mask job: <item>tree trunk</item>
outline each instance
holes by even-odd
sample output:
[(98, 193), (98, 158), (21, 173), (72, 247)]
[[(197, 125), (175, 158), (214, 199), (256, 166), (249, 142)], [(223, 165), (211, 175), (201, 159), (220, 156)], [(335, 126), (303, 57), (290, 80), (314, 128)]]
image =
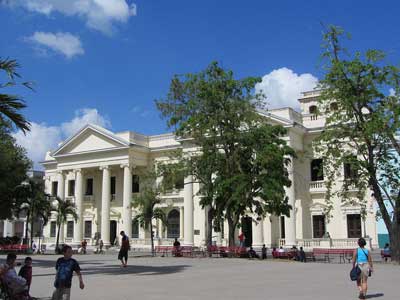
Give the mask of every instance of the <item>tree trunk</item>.
[(59, 239), (61, 227), (61, 224), (58, 224), (58, 229), (56, 241), (55, 253), (57, 254), (59, 253), (58, 249), (59, 245)]
[(37, 253), (41, 254), (41, 239), (43, 227), (42, 225), (42, 221), (40, 218), (39, 223), (39, 234), (38, 245), (38, 249)]
[(33, 241), (34, 235), (33, 237), (34, 232), (33, 228), (34, 224), (34, 219), (32, 215), (31, 217), (31, 221), (30, 236), (30, 246), (31, 250), (33, 250), (32, 247)]
[(231, 218), (227, 218), (229, 231), (229, 246), (231, 247), (235, 246), (235, 234), (236, 224), (234, 224), (234, 222)]
[(153, 228), (152, 221), (150, 221), (150, 226), (151, 242), (151, 251), (153, 257), (154, 255), (154, 243)]
[(396, 263), (400, 265), (400, 205), (396, 203), (395, 210), (394, 208), (394, 213), (393, 222), (391, 230), (390, 231), (388, 227), (390, 242), (391, 260)]
[(26, 218), (25, 234), (25, 239), (24, 243), (25, 241), (24, 245), (26, 242), (26, 245), (29, 245), (28, 232), (28, 226), (30, 223), (30, 212), (28, 212)]
[(207, 218), (206, 229), (207, 233), (206, 236), (206, 242), (207, 246), (211, 246), (212, 245), (212, 241), (213, 217), (213, 209), (210, 207), (208, 207)]

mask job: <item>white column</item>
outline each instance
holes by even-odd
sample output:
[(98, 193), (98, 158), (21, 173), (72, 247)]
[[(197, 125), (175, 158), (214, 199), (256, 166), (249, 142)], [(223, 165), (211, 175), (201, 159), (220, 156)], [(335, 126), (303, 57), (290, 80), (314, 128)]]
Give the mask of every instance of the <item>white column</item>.
[(296, 245), (296, 221), (295, 214), (296, 216), (295, 209), (295, 186), (293, 170), (294, 159), (292, 156), (291, 161), (291, 162), (287, 168), (288, 168), (288, 175), (291, 182), (291, 186), (289, 188), (285, 188), (285, 191), (288, 198), (288, 203), (293, 207), (290, 211), (290, 217), (285, 217), (285, 246), (289, 246), (290, 247)]
[[(58, 174), (57, 192), (57, 196), (62, 200), (64, 201), (65, 199), (65, 177), (62, 171), (59, 171)], [(60, 243), (64, 241), (64, 225), (62, 225), (60, 229), (59, 241)]]
[(74, 190), (75, 198), (76, 212), (78, 216), (74, 228), (74, 240), (76, 243), (80, 243), (82, 241), (83, 235), (82, 236), (83, 228), (83, 212), (84, 214), (83, 207), (83, 178), (81, 169), (76, 169), (75, 171), (74, 169), (75, 175), (75, 192)]
[(103, 171), (102, 184), (102, 196), (101, 219), (101, 238), (103, 241), (104, 245), (110, 245), (110, 206), (111, 192), (110, 190), (111, 186), (111, 182), (110, 171), (108, 166), (104, 166), (99, 169)]
[(58, 172), (57, 195), (58, 197), (63, 200), (65, 199), (65, 179), (64, 175), (62, 171), (60, 171)]
[(194, 215), (193, 192), (193, 177), (194, 176), (190, 175), (185, 178), (184, 187), (184, 245), (192, 246), (194, 241)]
[(182, 205), (180, 208), (180, 237), (178, 238), (183, 239), (184, 239), (184, 208)]
[(123, 188), (123, 229), (125, 233), (128, 237), (132, 237), (132, 211), (131, 207), (132, 191), (132, 173), (128, 164), (125, 164), (120, 166), (123, 167), (124, 171)]
[(263, 230), (263, 225), (264, 221), (263, 220), (259, 221), (256, 220), (255, 222), (253, 219), (252, 224), (253, 241), (252, 246), (255, 247), (262, 247), (263, 243), (264, 245)]

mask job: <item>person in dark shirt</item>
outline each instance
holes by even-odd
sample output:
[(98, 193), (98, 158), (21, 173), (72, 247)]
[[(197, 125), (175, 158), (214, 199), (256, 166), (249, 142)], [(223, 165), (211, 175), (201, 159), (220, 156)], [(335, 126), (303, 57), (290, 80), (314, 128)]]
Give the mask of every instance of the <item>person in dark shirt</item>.
[(175, 240), (173, 244), (174, 250), (173, 248), (173, 253), (175, 257), (181, 256), (181, 251), (180, 253), (181, 248), (180, 247), (180, 243), (176, 237)]
[(302, 262), (306, 262), (306, 255), (303, 249), (303, 247), (300, 247), (299, 256), (299, 261)]
[(129, 239), (123, 230), (122, 232), (121, 230), (120, 235), (122, 236), (121, 243), (121, 247), (118, 255), (118, 259), (121, 261), (122, 265), (122, 267), (127, 267), (128, 256), (128, 252), (130, 247), (129, 243)]
[(23, 278), (25, 278), (28, 289), (28, 294), (30, 289), (32, 278), (32, 258), (30, 257), (26, 257), (24, 262), (24, 266), (22, 267), (21, 268), (18, 274), (18, 276), (20, 276)]
[(262, 257), (263, 261), (265, 259), (267, 259), (267, 249), (264, 243), (262, 248), (261, 249)]
[(74, 272), (79, 276), (80, 288), (84, 290), (84, 285), (78, 262), (72, 258), (72, 250), (71, 246), (65, 245), (62, 250), (64, 256), (58, 259), (56, 263), (56, 269), (57, 271), (54, 286), (56, 288), (52, 296), (52, 300), (70, 300), (71, 286), (72, 282), (73, 272)]

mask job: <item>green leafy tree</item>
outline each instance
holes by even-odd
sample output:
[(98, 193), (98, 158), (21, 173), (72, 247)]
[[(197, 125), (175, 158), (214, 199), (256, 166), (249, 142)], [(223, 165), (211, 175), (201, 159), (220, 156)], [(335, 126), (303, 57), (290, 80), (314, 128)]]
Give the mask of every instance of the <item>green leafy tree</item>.
[[(138, 210), (138, 214), (135, 216), (134, 221), (139, 223), (141, 227), (150, 232), (151, 244), (151, 248), (152, 254), (154, 257), (154, 247), (153, 220), (160, 220), (163, 224), (167, 225), (167, 218), (164, 211), (160, 208), (156, 206), (162, 202), (161, 195), (165, 189), (160, 182), (157, 182), (157, 180), (160, 176), (155, 167), (145, 173), (141, 178), (141, 183), (140, 192), (134, 196), (132, 202), (132, 206)], [(167, 189), (170, 188), (168, 184)]]
[[(260, 82), (260, 78), (252, 77), (236, 80), (232, 71), (226, 71), (214, 62), (205, 70), (196, 74), (188, 74), (184, 76), (175, 76), (171, 83), (169, 93), (165, 99), (157, 101), (157, 107), (168, 120), (168, 125), (174, 129), (185, 147), (195, 149), (192, 153), (183, 155), (186, 172), (194, 175), (196, 181), (200, 182), (201, 205), (208, 210), (209, 221), (213, 219), (215, 228), (219, 232), (223, 220), (227, 220), (229, 228), (229, 244), (233, 246), (235, 238), (235, 230), (242, 216), (253, 213), (262, 219), (267, 213), (289, 215), (290, 207), (284, 188), (291, 185), (286, 167), (294, 153), (281, 138), (287, 133), (283, 127), (269, 125), (262, 113), (264, 96), (253, 92), (256, 83)], [(208, 243), (211, 243), (211, 226), (210, 221), (207, 229)]]
[(61, 227), (67, 222), (67, 219), (69, 215), (73, 217), (75, 221), (79, 218), (76, 212), (76, 208), (74, 203), (69, 200), (62, 200), (61, 198), (57, 197), (55, 199), (54, 207), (53, 205), (52, 211), (56, 213), (57, 234), (55, 250), (57, 254), (59, 251), (59, 240)]
[[(400, 262), (400, 148), (399, 139), (400, 111), (400, 69), (385, 62), (385, 53), (377, 50), (369, 50), (364, 53), (356, 52), (352, 54), (344, 48), (342, 40), (343, 30), (334, 26), (330, 26), (324, 36), (324, 51), (323, 56), (326, 73), (320, 83), (322, 91), (320, 102), (321, 111), (327, 114), (325, 129), (318, 139), (317, 147), (329, 167), (324, 170), (328, 173), (327, 183), (328, 187), (327, 200), (330, 204), (333, 195), (339, 195), (345, 202), (360, 206), (362, 217), (365, 218), (366, 210), (366, 199), (372, 194), (379, 207), (379, 212), (389, 232), (392, 255), (394, 261)], [(336, 179), (343, 173), (343, 166), (346, 177), (342, 182)], [(388, 92), (390, 87), (392, 92)]]
[(11, 127), (9, 123), (3, 120), (0, 115), (0, 193), (1, 197), (0, 206), (0, 219), (4, 219), (11, 218), (16, 208), (16, 204), (14, 192), (16, 187), (22, 183), (27, 177), (27, 172), (31, 165), (31, 161), (27, 158), (25, 149), (17, 145), (15, 140), (11, 135)]
[[(26, 226), (26, 230), (25, 235), (27, 238), (26, 242), (31, 248), (34, 236), (34, 222), (39, 221), (41, 227), (43, 222), (44, 226), (48, 221), (51, 214), (51, 205), (49, 200), (49, 196), (45, 194), (44, 189), (44, 184), (36, 182), (32, 180), (28, 180), (17, 186), (15, 190), (16, 208), (16, 212), (15, 214), (18, 218), (23, 212), (26, 216), (26, 220), (27, 224), (30, 224), (30, 244), (28, 238), (28, 226)], [(39, 228), (39, 232), (41, 232), (41, 228)]]
[[(30, 124), (24, 116), (19, 112), (27, 106), (20, 96), (11, 94), (4, 94), (0, 92), (0, 116), (9, 120), (19, 129), (21, 129), (24, 133), (30, 130)], [(17, 79), (21, 77), (17, 72), (17, 70), (20, 66), (16, 60), (12, 59), (0, 59), (0, 71), (4, 72), (6, 76), (6, 80), (4, 83), (0, 83), (0, 89), (13, 87), (18, 85)], [(22, 82), (21, 85), (26, 87), (32, 89), (32, 83), (28, 82)]]

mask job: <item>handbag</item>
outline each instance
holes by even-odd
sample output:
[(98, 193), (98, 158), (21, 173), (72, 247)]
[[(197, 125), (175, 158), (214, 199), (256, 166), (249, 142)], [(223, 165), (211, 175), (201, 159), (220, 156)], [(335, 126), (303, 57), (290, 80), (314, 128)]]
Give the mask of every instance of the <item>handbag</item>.
[[(354, 264), (356, 265), (351, 269), (350, 273), (350, 277), (351, 281), (355, 281), (358, 280), (359, 277), (361, 273), (361, 269), (359, 268), (358, 264)], [(356, 251), (356, 253), (356, 259), (357, 261), (357, 257), (358, 255)]]

